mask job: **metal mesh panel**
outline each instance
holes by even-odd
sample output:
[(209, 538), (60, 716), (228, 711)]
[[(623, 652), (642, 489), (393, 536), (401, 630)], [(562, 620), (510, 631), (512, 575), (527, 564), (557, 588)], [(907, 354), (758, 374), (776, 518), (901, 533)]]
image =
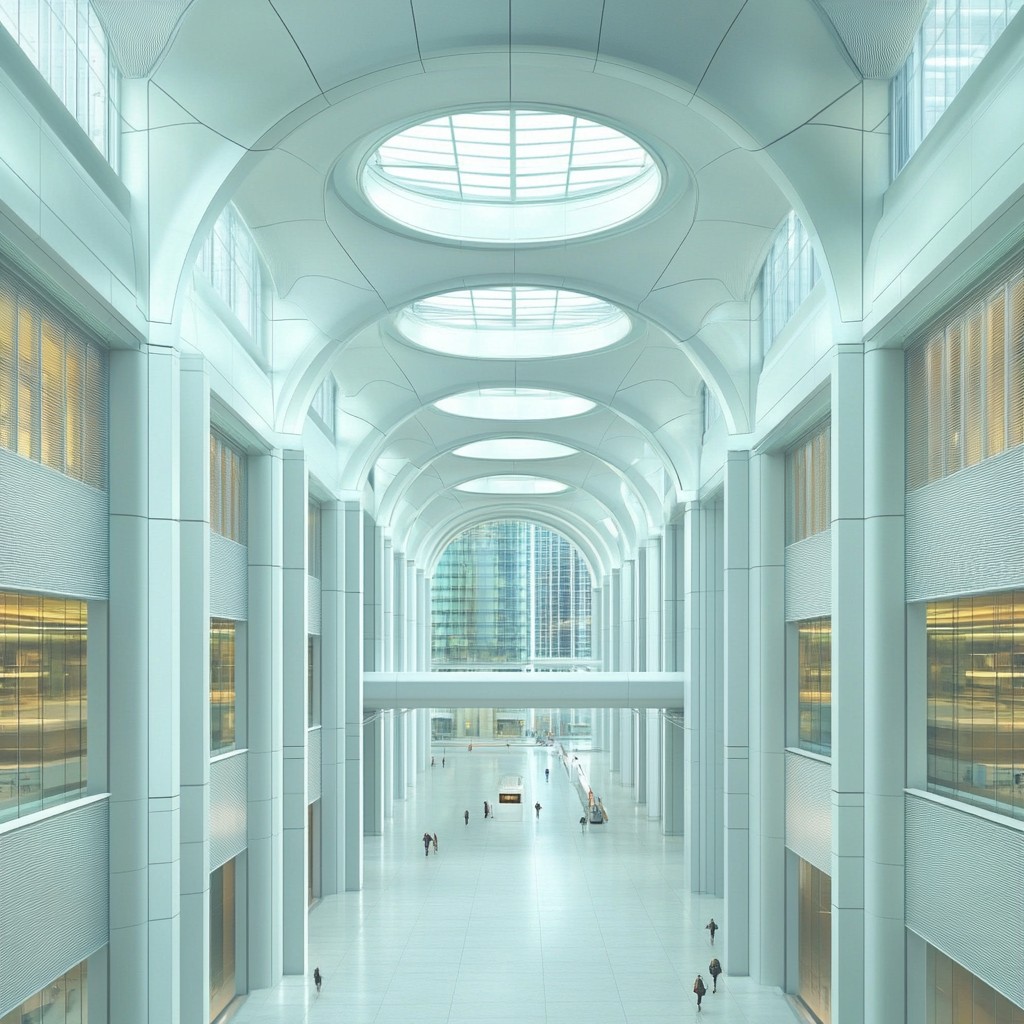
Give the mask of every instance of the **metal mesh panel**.
[(107, 373), (105, 352), (55, 309), (45, 303), (16, 280), (0, 272), (0, 446), (98, 489), (105, 489), (107, 472)]

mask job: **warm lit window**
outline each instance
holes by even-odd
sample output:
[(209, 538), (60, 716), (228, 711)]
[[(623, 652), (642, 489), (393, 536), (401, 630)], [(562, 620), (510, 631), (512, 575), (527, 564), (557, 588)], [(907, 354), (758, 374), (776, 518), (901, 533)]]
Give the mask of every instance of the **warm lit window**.
[(8, 277), (0, 276), (0, 446), (97, 488), (106, 488), (107, 428), (107, 368), (105, 351), (73, 328), (57, 311), (37, 300), (34, 295)]
[(0, 24), (15, 40), (115, 171), (119, 165), (120, 116), (119, 111), (119, 74), (111, 58), (105, 33), (88, 0), (0, 0)]
[(1024, 270), (1017, 269), (997, 283), (984, 288), (929, 330), (924, 340), (909, 351), (907, 359), (907, 488), (913, 490), (1024, 442)]
[(84, 793), (87, 785), (87, 648), (88, 628), (87, 605), (84, 601), (14, 593), (0, 593), (0, 821), (65, 802)]
[(262, 344), (262, 280), (259, 256), (250, 232), (237, 210), (229, 204), (218, 218), (197, 259), (197, 270), (233, 314), (257, 347)]
[(963, 800), (1024, 819), (1024, 591), (956, 598), (927, 605), (928, 787)]
[(831, 441), (830, 424), (827, 420), (787, 453), (786, 464), (787, 486), (787, 528), (786, 543), (791, 544), (830, 529), (831, 505)]
[(797, 681), (798, 691), (798, 746), (825, 755), (831, 755), (831, 618), (825, 617), (797, 623), (798, 647)]
[(211, 753), (216, 754), (236, 749), (236, 625), (233, 621), (213, 618), (210, 625), (210, 701), (211, 723)]
[(892, 172), (894, 177), (902, 169), (1006, 27), (1009, 21), (1024, 5), (1024, 0), (930, 0), (906, 62), (894, 78), (891, 86), (892, 132)]
[(778, 230), (761, 272), (762, 314), (762, 332), (763, 352), (766, 354), (775, 340), (810, 294), (820, 275), (810, 238), (796, 213), (791, 211)]
[(210, 526), (212, 531), (240, 544), (247, 543), (247, 509), (245, 456), (217, 433), (210, 433)]

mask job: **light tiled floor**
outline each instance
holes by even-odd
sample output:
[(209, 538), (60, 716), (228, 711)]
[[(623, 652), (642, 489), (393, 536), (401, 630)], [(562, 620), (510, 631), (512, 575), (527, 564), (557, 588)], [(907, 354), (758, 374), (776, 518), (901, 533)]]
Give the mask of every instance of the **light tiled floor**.
[[(581, 833), (579, 800), (552, 748), (475, 744), (472, 752), (449, 744), (443, 770), (438, 746), (435, 767), (419, 775), (406, 800), (397, 802), (385, 836), (366, 838), (364, 890), (324, 899), (310, 917), (310, 972), (318, 964), (325, 980), (318, 996), (310, 978), (285, 978), (275, 989), (252, 992), (233, 1020), (238, 1024), (477, 1024), (481, 1022), (556, 1022), (560, 1024), (658, 1024), (698, 1018), (691, 984), (698, 969), (705, 974), (712, 953), (704, 923), (722, 909), (721, 900), (689, 894), (684, 881), (686, 851), (681, 837), (664, 837), (609, 771), (606, 753), (578, 752), (611, 820)], [(797, 1019), (781, 993), (729, 975), (720, 934), (716, 949), (725, 969), (717, 995), (707, 994), (701, 1018), (740, 1024), (792, 1024)], [(500, 775), (522, 774), (526, 787), (522, 820), (483, 820), (483, 800), (495, 801)], [(440, 853), (423, 856), (422, 832), (438, 833)], [(543, 805), (539, 820), (532, 811), (535, 800)]]

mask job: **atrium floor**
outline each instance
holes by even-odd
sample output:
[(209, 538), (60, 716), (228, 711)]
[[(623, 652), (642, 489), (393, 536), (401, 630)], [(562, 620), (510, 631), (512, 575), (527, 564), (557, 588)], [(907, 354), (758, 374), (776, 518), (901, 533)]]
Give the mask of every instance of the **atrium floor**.
[[(698, 970), (709, 986), (700, 1017), (737, 1024), (791, 1024), (798, 1019), (782, 993), (730, 975), (720, 939), (714, 952), (703, 924), (722, 912), (722, 900), (690, 894), (685, 885), (687, 854), (682, 837), (665, 837), (609, 771), (607, 752), (578, 752), (596, 793), (603, 798), (610, 822), (580, 830), (581, 802), (553, 748), (482, 741), (469, 752), (464, 744), (434, 745), (435, 767), (419, 774), (406, 800), (396, 802), (384, 836), (365, 839), (364, 890), (323, 899), (312, 911), (309, 925), (310, 971), (318, 965), (325, 981), (318, 996), (310, 978), (286, 977), (276, 988), (252, 992), (233, 1018), (233, 1024), (664, 1024), (699, 1019), (691, 988)], [(496, 801), (500, 776), (521, 774), (525, 787), (521, 820), (483, 819), (483, 800)], [(713, 996), (706, 966), (716, 951), (725, 971)], [(423, 855), (423, 832), (438, 833), (438, 854)]]

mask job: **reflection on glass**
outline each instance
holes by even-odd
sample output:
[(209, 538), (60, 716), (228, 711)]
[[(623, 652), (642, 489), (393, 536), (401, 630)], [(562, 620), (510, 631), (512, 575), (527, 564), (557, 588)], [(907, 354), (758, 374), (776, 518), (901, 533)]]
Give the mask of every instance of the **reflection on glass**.
[(210, 647), (211, 753), (221, 753), (234, 749), (236, 741), (236, 686), (235, 669), (236, 625), (233, 621), (215, 618), (211, 620)]
[(64, 975), (56, 979), (33, 996), (1, 1018), (0, 1024), (88, 1024), (87, 973), (87, 962), (83, 961)]
[(798, 671), (799, 747), (825, 755), (831, 755), (831, 619), (827, 617), (798, 623)]
[(798, 993), (801, 1000), (822, 1024), (831, 1022), (831, 878), (804, 860), (799, 860), (799, 884)]
[(1012, 1024), (1024, 1024), (1024, 1009), (1017, 1006), (935, 948), (927, 946), (928, 1004), (926, 1018), (927, 1024)]
[(210, 1021), (215, 1020), (234, 998), (237, 992), (235, 942), (235, 884), (236, 880), (235, 861), (231, 860), (213, 872), (210, 877)]
[(953, 794), (959, 799), (1024, 819), (1024, 591), (966, 597), (929, 604), (927, 612), (928, 716), (928, 787)]
[(84, 791), (87, 777), (86, 682), (87, 606), (83, 601), (0, 592), (0, 821), (67, 801)]

